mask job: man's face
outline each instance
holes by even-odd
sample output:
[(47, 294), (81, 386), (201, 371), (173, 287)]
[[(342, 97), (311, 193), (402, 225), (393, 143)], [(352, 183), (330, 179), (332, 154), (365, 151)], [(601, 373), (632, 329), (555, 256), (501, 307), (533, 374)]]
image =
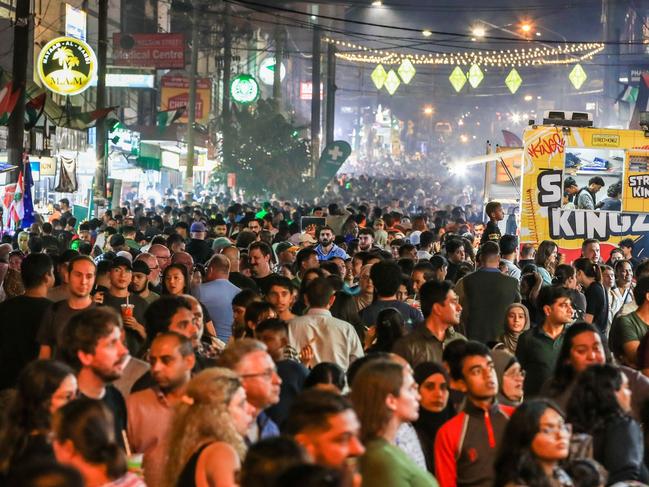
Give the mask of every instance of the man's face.
[(133, 272), (132, 275), (131, 289), (134, 293), (139, 294), (143, 292), (146, 288), (148, 284), (148, 277), (146, 274), (139, 272)]
[(175, 241), (171, 246), (171, 252), (175, 254), (180, 252), (184, 252), (185, 250), (185, 242), (183, 241)]
[(273, 330), (266, 330), (260, 333), (255, 333), (256, 338), (266, 345), (269, 353), (275, 362), (282, 360), (284, 357), (284, 349), (288, 343), (288, 339), (285, 333)]
[(492, 358), (488, 356), (475, 355), (464, 358), (462, 366), (462, 371), (463, 379), (459, 381), (462, 389), (470, 397), (476, 400), (487, 400), (495, 397), (498, 391), (498, 381)]
[(417, 270), (412, 273), (412, 285), (415, 292), (418, 293), (421, 287), (426, 281), (425, 276), (423, 271), (419, 271)]
[(106, 336), (99, 339), (96, 345), (94, 353), (87, 353), (79, 351), (78, 355), (82, 365), (92, 370), (96, 376), (100, 378), (105, 383), (109, 383), (120, 378), (122, 374), (128, 355), (128, 351), (121, 339), (121, 331), (119, 327), (114, 326), (111, 332)]
[(558, 299), (551, 305), (544, 306), (544, 312), (548, 321), (557, 324), (567, 324), (572, 321), (573, 313), (573, 309), (570, 298), (563, 297)]
[(324, 247), (328, 247), (333, 241), (334, 236), (332, 232), (329, 230), (322, 230), (319, 235), (319, 243)]
[(80, 240), (87, 242), (91, 242), (91, 235), (89, 230), (80, 230), (78, 234)]
[(591, 262), (595, 263), (599, 263), (600, 257), (600, 245), (597, 241), (593, 243), (590, 243), (584, 248), (583, 253), (583, 257), (588, 258)]
[(302, 262), (302, 270), (303, 272), (309, 269), (316, 268), (318, 268), (320, 264), (316, 254), (310, 254), (309, 257)]
[(602, 186), (598, 184), (592, 183), (589, 187), (590, 192), (595, 193), (599, 192), (601, 190)]
[(484, 224), (478, 224), (474, 225), (474, 234), (476, 238), (476, 239), (480, 240), (484, 232), (485, 226), (484, 228)]
[(142, 260), (149, 266), (150, 272), (148, 276), (150, 282), (154, 285), (159, 284), (161, 271), (160, 267), (156, 258), (150, 255), (143, 255), (140, 259)]
[(184, 307), (180, 307), (171, 318), (168, 330), (178, 333), (188, 338), (192, 341), (192, 346), (196, 349), (200, 345), (199, 330), (193, 314), (191, 310)]
[(360, 424), (353, 409), (348, 409), (342, 412), (328, 416), (326, 426), (318, 429), (313, 429), (298, 433), (294, 439), (303, 446), (315, 463), (326, 467), (339, 470), (343, 468), (348, 459), (361, 456), (365, 450), (360, 440)]
[(79, 298), (88, 297), (93, 288), (96, 275), (96, 267), (90, 262), (85, 260), (81, 260), (73, 263), (72, 267), (69, 267), (68, 280), (68, 287), (72, 296)]
[(165, 247), (160, 245), (161, 246), (155, 246), (151, 248), (150, 253), (154, 255), (158, 263), (159, 268), (159, 272), (162, 272), (171, 262), (171, 255), (169, 250)]
[(293, 296), (292, 292), (284, 287), (273, 285), (270, 289), (267, 296), (267, 300), (271, 305), (274, 309), (277, 314), (280, 314), (289, 310), (293, 302)]
[(270, 255), (265, 256), (259, 248), (255, 248), (250, 251), (249, 255), (251, 272), (252, 272), (253, 276), (263, 276), (269, 273), (270, 271), (269, 263), (270, 259)]
[(248, 401), (259, 410), (265, 409), (270, 406), (279, 402), (279, 394), (282, 381), (277, 372), (276, 367), (271, 357), (266, 351), (260, 350), (247, 354), (237, 365), (235, 370), (241, 377), (243, 381), (243, 385), (247, 395)]
[(227, 225), (217, 225), (214, 227), (214, 231), (217, 238), (219, 237), (223, 237), (227, 235)]
[(124, 266), (120, 266), (110, 270), (110, 279), (111, 287), (121, 290), (127, 289), (131, 283), (132, 279), (132, 271)]
[(626, 284), (630, 284), (633, 279), (633, 270), (631, 264), (626, 262), (618, 265), (616, 269), (616, 275), (617, 281)]
[(363, 251), (366, 251), (371, 249), (374, 242), (374, 237), (373, 239), (372, 235), (366, 234), (362, 234), (358, 236), (359, 245), (359, 249)]
[(432, 305), (435, 309), (435, 313), (439, 315), (439, 319), (444, 323), (450, 326), (456, 326), (460, 324), (460, 316), (462, 316), (462, 306), (460, 306), (460, 300), (455, 292), (451, 289), (446, 296), (443, 306), (438, 305)]
[(572, 345), (570, 350), (569, 361), (576, 373), (581, 373), (587, 368), (592, 365), (605, 363), (605, 357), (602, 343), (599, 334), (590, 331), (586, 331), (575, 336), (572, 341)]
[(281, 264), (289, 264), (293, 265), (294, 264), (296, 259), (296, 253), (290, 250), (286, 250), (286, 251), (281, 252), (278, 257)]
[(248, 223), (248, 229), (257, 235), (260, 233), (262, 229), (258, 221), (254, 220), (253, 220)]
[(465, 259), (465, 251), (464, 246), (460, 246), (457, 250), (448, 256), (450, 261), (454, 263), (460, 263), (464, 261)]
[(445, 265), (435, 271), (435, 279), (439, 281), (443, 281), (446, 279), (447, 271), (448, 267)]
[(20, 233), (17, 240), (18, 246), (21, 251), (26, 252), (27, 252), (28, 248), (29, 235), (26, 233)]
[(193, 354), (186, 357), (182, 356), (179, 350), (179, 343), (177, 339), (172, 337), (163, 337), (154, 340), (149, 353), (149, 362), (151, 366), (151, 373), (154, 380), (163, 392), (167, 392), (175, 390), (182, 386), (189, 380), (191, 371), (194, 365), (195, 360)]

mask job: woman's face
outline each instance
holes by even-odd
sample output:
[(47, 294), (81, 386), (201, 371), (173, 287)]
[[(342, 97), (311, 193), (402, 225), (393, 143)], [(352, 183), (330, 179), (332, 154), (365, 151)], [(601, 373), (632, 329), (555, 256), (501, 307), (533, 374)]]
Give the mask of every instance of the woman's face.
[(520, 333), (524, 330), (526, 323), (526, 316), (524, 310), (517, 306), (510, 309), (507, 314), (507, 324), (510, 331), (514, 333)]
[(77, 397), (77, 381), (75, 375), (67, 375), (62, 381), (59, 386), (53, 394), (51, 398), (49, 408), (50, 414), (54, 414), (57, 410), (72, 400)]
[(185, 281), (183, 273), (179, 269), (173, 268), (166, 273), (165, 279), (165, 283), (166, 287), (170, 294), (175, 295), (179, 295), (184, 293)]
[(401, 284), (397, 292), (397, 299), (400, 301), (405, 301), (408, 297), (408, 290), (406, 286), (407, 285)]
[(615, 283), (615, 278), (613, 269), (606, 269), (602, 271), (602, 282), (603, 286), (607, 289), (614, 287)]
[(575, 274), (567, 279), (565, 283), (565, 287), (569, 289), (573, 289), (573, 290), (577, 288), (577, 280)]
[(601, 364), (605, 363), (605, 358), (601, 339), (598, 333), (590, 331), (586, 331), (573, 337), (571, 346), (569, 359), (570, 365), (574, 368), (575, 372), (580, 373), (590, 366), (596, 364)]
[(547, 264), (555, 264), (557, 260), (557, 256), (558, 252), (556, 245), (555, 247), (553, 247), (552, 251), (547, 260)]
[(449, 396), (448, 384), (443, 374), (435, 373), (426, 378), (419, 388), (419, 392), (421, 397), (420, 404), (422, 408), (434, 413), (441, 413), (446, 407), (448, 402)]
[(502, 392), (505, 397), (512, 401), (521, 401), (523, 397), (523, 386), (525, 375), (525, 373), (518, 362), (514, 362), (505, 372), (503, 376), (502, 387)]
[(361, 271), (359, 278), (359, 285), (362, 293), (371, 294), (374, 292), (374, 287), (370, 275), (370, 267)]
[(253, 421), (253, 414), (254, 408), (247, 402), (245, 390), (241, 387), (239, 387), (228, 404), (228, 411), (238, 433), (242, 436), (246, 434)]
[(570, 425), (566, 425), (563, 419), (554, 409), (547, 408), (541, 417), (539, 423), (539, 430), (532, 441), (530, 448), (534, 456), (543, 462), (557, 462), (568, 457), (569, 451), (569, 444), (571, 433)]
[(396, 399), (396, 405), (394, 412), (401, 422), (411, 422), (417, 420), (419, 416), (419, 405), (420, 395), (418, 391), (418, 387), (410, 371), (404, 368), (404, 372), (403, 383), (400, 390), (399, 395)]
[(622, 379), (622, 383), (619, 390), (615, 393), (618, 402), (621, 408), (628, 414), (631, 410), (631, 404), (632, 394), (627, 376), (623, 373), (621, 373)]

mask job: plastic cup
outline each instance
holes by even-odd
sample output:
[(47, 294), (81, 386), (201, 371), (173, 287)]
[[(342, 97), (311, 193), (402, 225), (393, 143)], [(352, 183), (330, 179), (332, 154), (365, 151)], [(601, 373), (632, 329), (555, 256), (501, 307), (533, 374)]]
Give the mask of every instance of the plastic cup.
[(121, 307), (121, 312), (122, 318), (126, 318), (133, 317), (134, 304), (122, 304)]
[(143, 473), (143, 454), (141, 453), (132, 454), (127, 457), (127, 469), (131, 472), (140, 475)]

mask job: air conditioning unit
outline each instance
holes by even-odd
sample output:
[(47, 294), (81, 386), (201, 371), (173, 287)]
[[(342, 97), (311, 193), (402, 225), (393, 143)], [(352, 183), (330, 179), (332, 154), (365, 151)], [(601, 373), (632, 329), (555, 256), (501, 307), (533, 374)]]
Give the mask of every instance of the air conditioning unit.
[(548, 110), (544, 112), (543, 121), (543, 125), (550, 125), (574, 127), (593, 127), (592, 115), (587, 112), (556, 110)]

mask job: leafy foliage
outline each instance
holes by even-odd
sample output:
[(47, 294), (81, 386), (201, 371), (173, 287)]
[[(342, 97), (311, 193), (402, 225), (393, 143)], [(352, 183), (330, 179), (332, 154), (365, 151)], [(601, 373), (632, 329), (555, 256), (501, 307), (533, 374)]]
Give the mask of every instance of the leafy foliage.
[(223, 147), (224, 172), (234, 172), (237, 176), (237, 185), (243, 187), (248, 193), (257, 194), (274, 193), (280, 195), (296, 195), (297, 191), (305, 188), (310, 161), (309, 141), (299, 137), (300, 128), (281, 114), (272, 100), (260, 100), (254, 108), (235, 108), (233, 115), (233, 124), (224, 130), (225, 143)]

